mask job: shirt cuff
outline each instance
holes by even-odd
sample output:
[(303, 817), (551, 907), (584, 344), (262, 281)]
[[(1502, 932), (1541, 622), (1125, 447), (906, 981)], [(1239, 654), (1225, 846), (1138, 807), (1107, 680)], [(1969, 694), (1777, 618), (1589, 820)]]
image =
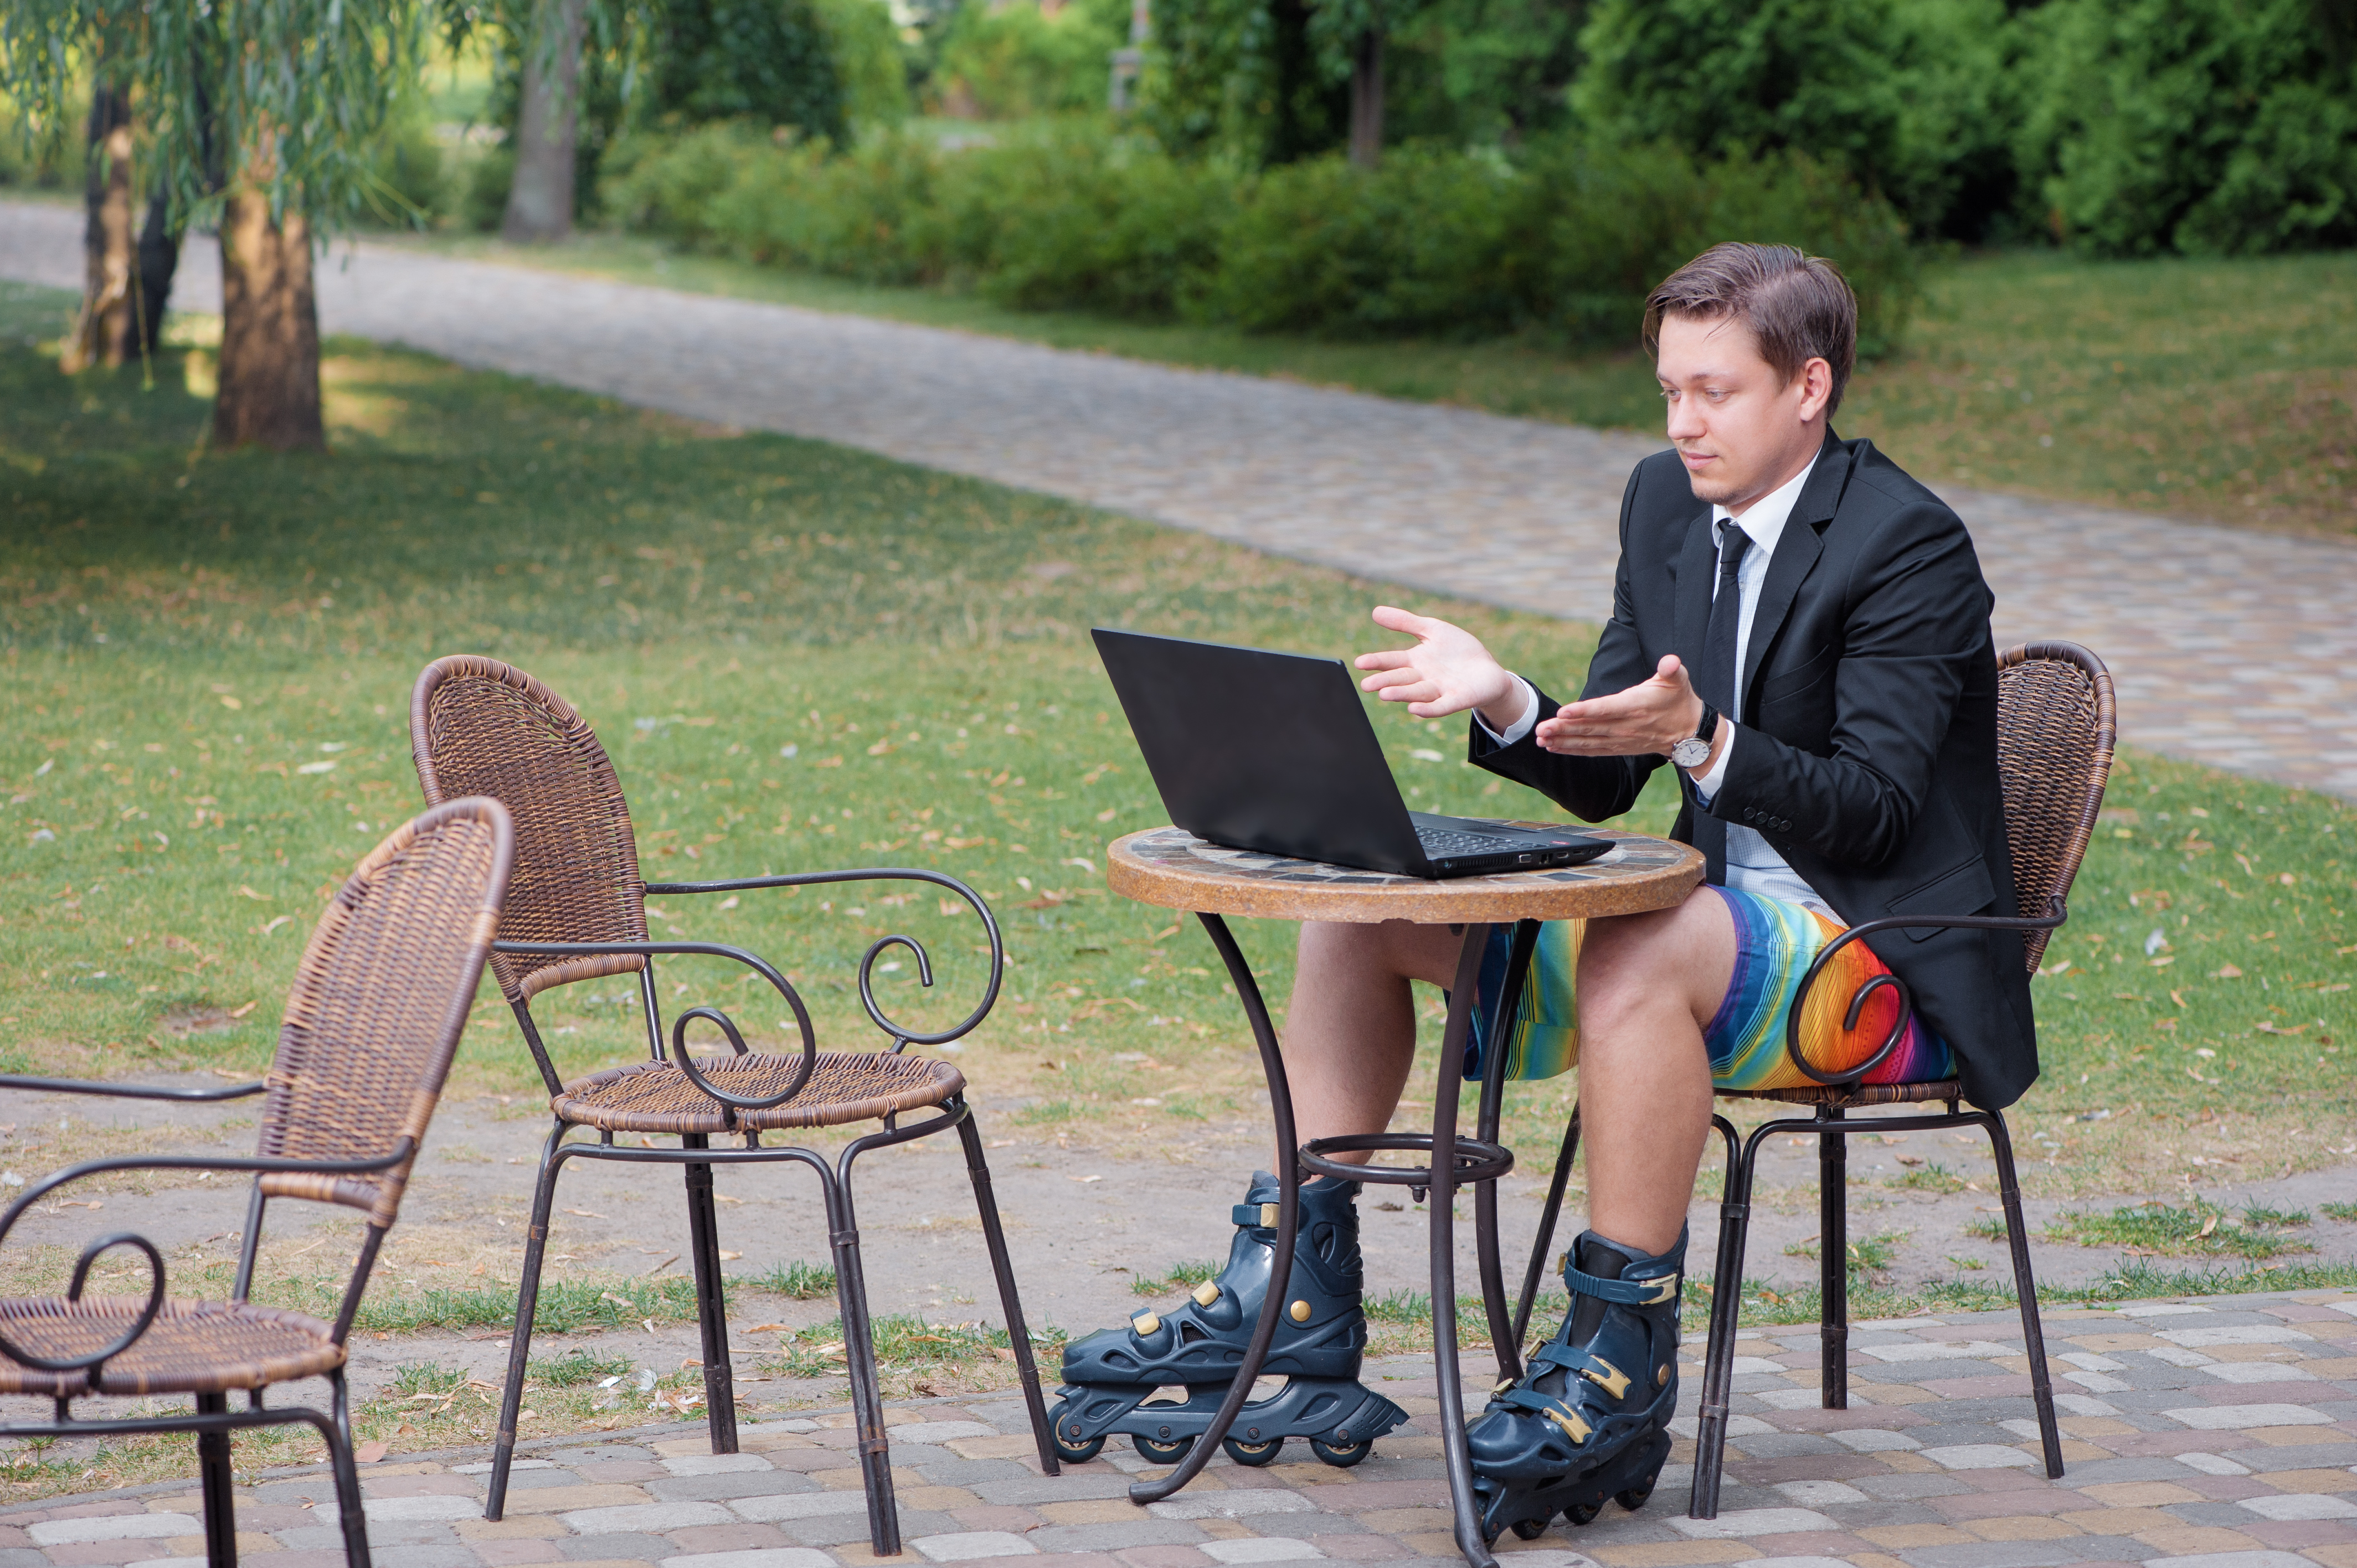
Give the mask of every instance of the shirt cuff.
[(1715, 762), (1701, 775), (1690, 776), (1698, 802), (1707, 810), (1722, 786), (1734, 748), (1740, 733), (1739, 726), (1730, 725), (1729, 744), (1723, 748)]
[(1512, 678), (1522, 693), (1521, 716), (1502, 733), (1492, 728), (1478, 708), (1474, 710), (1474, 722), (1501, 746), (1511, 746), (1530, 734), (1540, 717), (1538, 697), (1534, 688), (1524, 679), (1517, 675)]

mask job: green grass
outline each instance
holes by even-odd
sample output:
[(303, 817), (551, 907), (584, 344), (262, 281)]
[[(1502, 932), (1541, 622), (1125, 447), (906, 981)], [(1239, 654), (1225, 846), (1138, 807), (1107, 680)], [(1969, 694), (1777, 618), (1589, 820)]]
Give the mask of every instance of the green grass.
[[(354, 859), (419, 804), (404, 726), (409, 682), (438, 653), (484, 651), (527, 667), (579, 704), (616, 757), (651, 876), (907, 863), (956, 873), (985, 892), (1006, 927), (1013, 966), (998, 1009), (959, 1055), (987, 1126), (1111, 1148), (1195, 1146), (1210, 1116), (1258, 1117), (1259, 1065), (1209, 946), (1192, 924), (1105, 896), (1103, 845), (1161, 811), (1084, 638), (1099, 623), (1340, 654), (1370, 646), (1367, 605), (1402, 592), (1060, 501), (779, 436), (726, 437), (590, 398), (361, 344), (332, 344), (327, 366), (333, 457), (207, 454), (201, 350), (167, 349), (147, 392), (135, 371), (62, 381), (38, 343), (65, 316), (64, 294), (0, 287), (0, 1064), (111, 1074), (260, 1068), (304, 933)], [(2045, 1078), (2014, 1117), (2032, 1190), (2092, 1194), (2316, 1166), (2357, 1140), (2351, 1087), (2350, 812), (2331, 800), (2129, 752), (2038, 997)], [(835, 1045), (875, 1037), (857, 1015), (853, 965), (877, 936), (907, 930), (931, 948), (939, 984), (921, 1000), (909, 965), (879, 978), (886, 1006), (936, 1026), (963, 1012), (979, 982), (974, 923), (931, 897), (882, 889), (664, 903), (664, 934), (740, 941), (781, 961)], [(1465, 768), (1416, 759), (1460, 733), (1383, 709), (1374, 723), (1414, 806), (1555, 817), (1541, 798)], [(580, 984), (542, 998), (543, 1028), (568, 1075), (631, 1059), (643, 1047), (629, 987)], [(1464, 620), (1516, 666), (1570, 685), (1591, 647), (1588, 628), (1408, 595), (1409, 603)], [(458, 1058), (461, 1086), (532, 1092), (513, 1024), (487, 987)], [(663, 969), (666, 1004), (713, 1002), (739, 1015), (756, 1043), (780, 1041), (780, 1013), (725, 967), (684, 960)], [(1577, 1086), (1570, 1077), (1512, 1090), (1506, 1141), (1552, 1148)], [(499, 1293), (447, 1293), (431, 1307), (381, 1289), (369, 1306), (400, 1323), (505, 1321)], [(1235, 927), (1274, 1004), (1290, 987), (1292, 927), (1242, 920)], [(1630, 821), (1659, 832), (1671, 803), (1658, 788)], [(29, 1129), (7, 1157), (32, 1163)]]
[(1928, 1163), (1921, 1168), (1909, 1170), (1888, 1184), (1904, 1189), (1943, 1195), (1963, 1190), (1966, 1185), (1964, 1178), (1937, 1161)]
[(1141, 1296), (1157, 1296), (1192, 1290), (1196, 1286), (1217, 1276), (1225, 1264), (1222, 1260), (1199, 1260), (1176, 1262), (1157, 1277), (1136, 1277), (1132, 1283), (1133, 1293)]
[(2183, 1207), (2150, 1203), (2117, 1208), (2107, 1213), (2064, 1211), (2047, 1228), (2048, 1238), (2091, 1247), (2114, 1247), (2163, 1254), (2233, 1255), (2256, 1261), (2314, 1249), (2309, 1242), (2284, 1233), (2286, 1229), (2309, 1223), (2305, 1211), (2294, 1215), (2265, 1208), (2246, 1209), (2242, 1224), (2232, 1223), (2222, 1208), (2198, 1199)]
[[(697, 1315), (693, 1280), (587, 1282), (543, 1278), (535, 1305), (535, 1332), (573, 1333), (594, 1329), (634, 1327), (649, 1318), (660, 1322), (693, 1321)], [(354, 1323), (356, 1332), (401, 1334), (512, 1327), (517, 1307), (516, 1291), (496, 1287), (416, 1289), (381, 1274), (373, 1279)], [(253, 1294), (257, 1301), (333, 1317), (344, 1286), (343, 1279), (287, 1278), (258, 1281)], [(222, 1265), (206, 1273), (226, 1286), (228, 1268)]]
[(813, 1264), (800, 1259), (772, 1265), (767, 1272), (741, 1282), (760, 1290), (792, 1299), (816, 1299), (834, 1294), (838, 1277), (832, 1264)]
[[(982, 1363), (1013, 1362), (1012, 1341), (1006, 1330), (975, 1324), (934, 1324), (918, 1316), (888, 1314), (870, 1316), (870, 1330), (879, 1369), (909, 1374)], [(841, 1375), (847, 1366), (841, 1319), (832, 1319), (813, 1327), (786, 1333), (776, 1354), (759, 1362), (761, 1369), (797, 1379)], [(1060, 1350), (1065, 1337), (1060, 1328), (1035, 1328), (1029, 1332), (1036, 1352), (1049, 1357)]]
[(635, 1370), (636, 1363), (628, 1357), (600, 1357), (584, 1348), (575, 1347), (557, 1358), (532, 1359), (527, 1365), (527, 1379), (553, 1387), (580, 1387), (626, 1376)]
[[(2332, 254), (2245, 260), (2100, 262), (2034, 251), (1968, 257), (1931, 266), (1904, 353), (1859, 371), (1838, 420), (1846, 435), (1871, 436), (1927, 483), (2018, 490), (2244, 523), (2344, 533), (2357, 529), (2357, 257)], [(899, 319), (1166, 362), (1266, 375), (1544, 419), (1657, 431), (1662, 416), (1649, 361), (1634, 351), (1570, 358), (1512, 339), (1468, 344), (1410, 340), (1361, 343), (1250, 336), (1220, 328), (1136, 323), (1066, 311), (1021, 312), (946, 290), (869, 285), (678, 252), (651, 240), (600, 233), (552, 249), (519, 252), (481, 238), (408, 241), (442, 250), (706, 293)]]
[(2357, 1203), (2326, 1202), (2319, 1206), (2320, 1211), (2330, 1219), (2343, 1222), (2357, 1222)]

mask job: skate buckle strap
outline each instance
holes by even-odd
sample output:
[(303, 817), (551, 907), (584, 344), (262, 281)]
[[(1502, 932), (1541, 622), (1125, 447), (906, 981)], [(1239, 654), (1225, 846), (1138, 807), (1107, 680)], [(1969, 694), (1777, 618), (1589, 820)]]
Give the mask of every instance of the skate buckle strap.
[(1548, 1342), (1532, 1356), (1532, 1366), (1557, 1366), (1598, 1386), (1616, 1402), (1625, 1400), (1631, 1383), (1631, 1378), (1609, 1361), (1589, 1352), (1556, 1342)]
[(1619, 1305), (1639, 1306), (1665, 1305), (1678, 1300), (1683, 1274), (1677, 1271), (1647, 1279), (1605, 1279), (1578, 1269), (1566, 1252), (1561, 1268), (1567, 1289)]
[(1275, 1229), (1278, 1227), (1281, 1205), (1275, 1203), (1247, 1203), (1234, 1206), (1232, 1211), (1232, 1222), (1240, 1227)]
[(1565, 1433), (1575, 1445), (1585, 1444), (1592, 1434), (1592, 1429), (1577, 1412), (1555, 1398), (1526, 1388), (1516, 1388), (1504, 1394), (1501, 1402), (1512, 1407), (1530, 1412), (1554, 1421)]

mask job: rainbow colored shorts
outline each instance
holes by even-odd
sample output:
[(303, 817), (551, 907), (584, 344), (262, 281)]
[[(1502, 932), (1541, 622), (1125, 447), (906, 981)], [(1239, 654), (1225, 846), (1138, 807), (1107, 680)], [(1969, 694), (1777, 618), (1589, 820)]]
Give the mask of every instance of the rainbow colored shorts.
[[(1804, 974), (1822, 949), (1845, 929), (1838, 921), (1806, 908), (1755, 894), (1710, 885), (1727, 905), (1735, 925), (1737, 959), (1727, 993), (1705, 1034), (1715, 1085), (1727, 1090), (1809, 1087), (1811, 1081), (1785, 1055), (1786, 1022)], [(1544, 923), (1505, 1047), (1507, 1078), (1535, 1080), (1558, 1075), (1577, 1065), (1577, 1032), (1575, 978), (1584, 920)], [(1885, 987), (1867, 999), (1854, 1030), (1841, 1025), (1857, 991), (1888, 969), (1861, 940), (1843, 947), (1815, 988), (1803, 1017), (1800, 1042), (1804, 1056), (1821, 1073), (1845, 1070), (1870, 1058), (1886, 1036), (1898, 1010), (1897, 994)], [(1953, 1077), (1956, 1069), (1950, 1047), (1912, 1018), (1898, 1048), (1860, 1080), (1866, 1083), (1922, 1082)], [(1484, 961), (1465, 1071), (1469, 1079), (1481, 1076), (1483, 1049), (1503, 991), (1513, 927), (1493, 927)]]

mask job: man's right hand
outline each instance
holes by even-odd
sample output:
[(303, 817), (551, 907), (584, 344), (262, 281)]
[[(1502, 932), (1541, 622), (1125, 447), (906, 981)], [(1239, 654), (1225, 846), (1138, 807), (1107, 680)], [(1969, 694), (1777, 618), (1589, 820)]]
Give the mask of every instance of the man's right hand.
[(1387, 702), (1406, 702), (1410, 713), (1420, 718), (1436, 718), (1476, 708), (1494, 731), (1505, 731), (1521, 718), (1525, 702), (1519, 684), (1474, 636), (1449, 623), (1388, 606), (1375, 607), (1372, 617), (1381, 627), (1415, 638), (1415, 647), (1361, 654), (1354, 661), (1358, 669), (1373, 671), (1361, 682), (1362, 688)]

